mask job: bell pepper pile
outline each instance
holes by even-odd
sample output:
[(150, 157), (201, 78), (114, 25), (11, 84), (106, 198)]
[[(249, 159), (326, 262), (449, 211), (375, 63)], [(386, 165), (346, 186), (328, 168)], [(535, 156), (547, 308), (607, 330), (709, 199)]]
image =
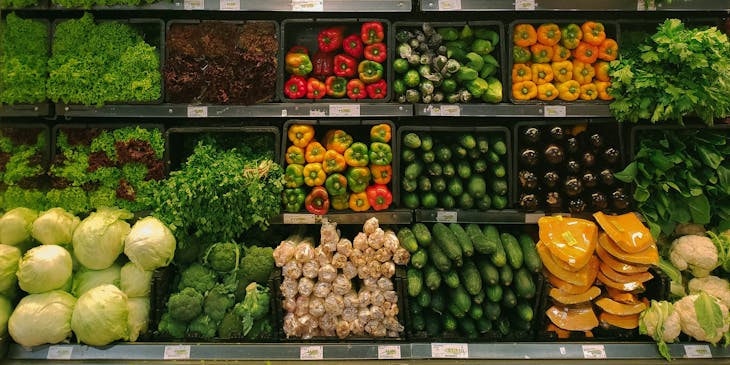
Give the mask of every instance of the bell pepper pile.
[(618, 54), (618, 46), (615, 40), (607, 37), (604, 25), (599, 22), (587, 21), (580, 26), (576, 24), (559, 25), (552, 23), (541, 24), (536, 28), (530, 24), (524, 23), (515, 25), (513, 40), (512, 95), (514, 100), (521, 101), (533, 100), (550, 101), (557, 99), (565, 101), (586, 100), (612, 100), (607, 89), (612, 85), (608, 74), (609, 62), (615, 60)]
[(352, 135), (341, 129), (329, 129), (321, 140), (315, 139), (315, 130), (312, 125), (294, 124), (286, 131), (289, 142), (285, 155), (286, 166), (285, 175), (285, 186), (282, 202), (285, 212), (297, 212), (304, 208), (312, 214), (323, 215), (331, 208), (335, 210), (351, 210), (357, 212), (372, 209), (377, 211), (387, 209), (392, 202), (392, 195), (388, 185), (392, 178), (393, 153), (390, 143), (392, 132), (391, 126), (387, 124), (378, 124), (371, 127), (369, 134), (369, 144), (354, 139)]
[(387, 49), (385, 41), (385, 29), (381, 22), (366, 22), (361, 25), (359, 32), (345, 36), (346, 26), (332, 26), (320, 31), (317, 38), (317, 50), (310, 54), (310, 50), (300, 44), (290, 48), (285, 57), (285, 70), (289, 76), (284, 86), (284, 93), (287, 98), (294, 99), (306, 98), (315, 100), (324, 98), (375, 99), (384, 99), (387, 95), (387, 83), (385, 79), (385, 63), (387, 59)]

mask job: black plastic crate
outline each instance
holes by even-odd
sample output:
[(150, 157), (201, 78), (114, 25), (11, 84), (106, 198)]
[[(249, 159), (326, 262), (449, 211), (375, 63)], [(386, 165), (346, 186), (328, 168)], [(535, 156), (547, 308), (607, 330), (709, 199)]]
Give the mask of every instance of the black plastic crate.
[[(277, 88), (278, 99), (283, 102), (354, 103), (381, 103), (390, 101), (392, 94), (392, 74), (390, 70), (393, 57), (393, 41), (391, 35), (391, 23), (385, 19), (357, 18), (316, 18), (314, 19), (287, 19), (281, 22), (281, 30)], [(354, 100), (347, 97), (339, 98), (333, 98), (326, 96), (321, 99), (309, 99), (305, 98), (295, 99), (288, 98), (284, 93), (284, 86), (289, 75), (285, 70), (284, 58), (291, 47), (298, 45), (307, 47), (311, 59), (318, 49), (317, 40), (320, 31), (330, 27), (342, 25), (346, 27), (343, 37), (353, 34), (359, 34), (362, 23), (375, 21), (382, 23), (384, 31), (384, 43), (386, 43), (387, 55), (386, 61), (382, 63), (384, 69), (383, 78), (387, 83), (387, 93), (385, 98), (379, 99), (366, 98)], [(342, 53), (336, 50), (337, 54)]]
[[(459, 135), (465, 133), (470, 133), (476, 135), (501, 135), (507, 149), (506, 155), (500, 157), (501, 164), (505, 165), (506, 174), (503, 178), (507, 181), (508, 191), (506, 196), (507, 202), (505, 209), (512, 207), (511, 193), (514, 189), (513, 173), (514, 169), (512, 154), (515, 154), (512, 146), (511, 133), (509, 128), (501, 126), (403, 126), (397, 129), (397, 145), (396, 149), (399, 154), (395, 161), (394, 172), (395, 185), (394, 200), (399, 208), (404, 206), (401, 204), (402, 186), (402, 173), (405, 167), (401, 159), (401, 154), (404, 149), (403, 144), (403, 137), (407, 134), (413, 132), (418, 133), (423, 132), (430, 133), (436, 142), (440, 137), (444, 144), (456, 143)], [(491, 181), (490, 179), (486, 179), (488, 187)], [(440, 202), (434, 209), (441, 208)], [(457, 161), (456, 157), (452, 156), (452, 161)], [(426, 166), (424, 166), (424, 174), (426, 174)], [(489, 168), (494, 165), (490, 163)], [(478, 174), (473, 172), (474, 175)]]
[[(508, 70), (507, 66), (508, 59), (506, 55), (506, 44), (510, 39), (505, 38), (505, 34), (504, 23), (500, 21), (482, 21), (471, 20), (467, 21), (446, 21), (426, 22), (435, 28), (448, 27), (463, 27), (468, 24), (472, 29), (477, 28), (485, 28), (499, 33), (499, 43), (490, 54), (497, 59), (500, 66), (498, 70), (493, 76), (500, 80), (503, 86), (502, 101), (510, 100), (506, 94), (507, 76)], [(399, 58), (397, 52), (398, 43), (395, 38), (395, 34), (401, 29), (421, 29), (425, 22), (404, 21), (394, 22), (391, 40), (393, 58), (389, 61), (392, 63), (395, 59)], [(389, 70), (393, 81), (398, 77), (393, 70)], [(484, 103), (484, 101), (473, 99), (471, 103)]]
[(621, 50), (621, 34), (618, 22), (606, 19), (587, 19), (582, 21), (578, 21), (569, 19), (517, 19), (509, 24), (507, 42), (509, 43), (507, 50), (507, 54), (508, 60), (506, 73), (507, 87), (505, 88), (509, 93), (509, 100), (515, 104), (608, 104), (612, 101), (606, 101), (598, 99), (587, 101), (578, 99), (574, 101), (564, 101), (557, 98), (551, 101), (542, 101), (538, 99), (524, 100), (519, 100), (515, 99), (512, 93), (512, 71), (514, 64), (513, 52), (514, 46), (514, 29), (517, 24), (531, 24), (537, 29), (539, 25), (547, 23), (554, 23), (560, 26), (574, 23), (580, 26), (586, 21), (597, 21), (604, 25), (606, 34), (606, 38), (614, 39), (619, 45), (619, 54)]
[[(566, 165), (571, 156), (566, 147), (561, 147), (563, 155), (562, 162), (552, 165), (546, 163), (543, 152), (554, 141), (549, 134), (550, 127), (560, 127), (564, 132), (563, 142), (571, 135), (581, 135), (599, 133), (603, 138), (603, 145), (593, 155), (597, 168), (603, 160), (602, 155), (607, 146), (614, 147), (619, 153), (619, 159), (609, 169), (614, 173), (620, 171), (624, 168), (626, 159), (625, 154), (623, 125), (612, 119), (581, 119), (577, 120), (560, 120), (526, 121), (516, 123), (514, 129), (514, 186), (512, 200), (516, 208), (528, 211), (545, 211), (551, 213), (563, 213), (568, 212), (568, 197), (563, 190), (564, 177), (569, 176)], [(540, 182), (545, 173), (551, 171), (556, 171), (560, 177), (558, 184), (554, 191), (561, 193), (562, 201), (561, 209), (547, 207), (544, 201), (549, 191), (536, 189), (538, 204), (537, 209), (526, 209), (520, 205), (521, 195), (525, 190), (522, 185), (519, 173), (527, 168), (521, 161), (521, 154), (529, 146), (522, 133), (532, 127), (540, 129), (539, 141), (532, 145), (538, 157), (538, 163), (533, 167), (536, 175)], [(628, 211), (632, 208), (620, 209), (612, 205), (609, 198), (607, 209), (596, 209), (591, 206), (590, 195), (587, 190), (578, 195), (586, 202), (587, 206), (585, 210), (576, 215), (587, 215), (598, 210), (618, 212)], [(580, 172), (573, 175), (579, 178), (582, 184), (582, 176), (584, 164), (582, 160), (583, 148), (591, 147), (587, 135), (579, 140), (579, 152), (571, 155), (579, 164)], [(615, 180), (611, 189), (604, 192), (608, 199), (612, 191), (618, 188), (628, 188), (622, 182)], [(600, 175), (600, 170), (595, 168), (591, 170), (599, 181), (597, 186), (601, 188)], [(579, 133), (584, 125), (586, 130)], [(610, 164), (602, 163), (607, 166)]]

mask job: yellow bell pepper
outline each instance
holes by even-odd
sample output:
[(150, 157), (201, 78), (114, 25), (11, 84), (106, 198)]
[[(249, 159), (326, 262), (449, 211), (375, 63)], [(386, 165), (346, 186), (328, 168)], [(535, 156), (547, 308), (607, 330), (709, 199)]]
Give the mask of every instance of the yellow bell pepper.
[(532, 73), (530, 67), (525, 64), (514, 64), (512, 71), (512, 81), (516, 83), (517, 82), (528, 81), (532, 80)]
[(598, 93), (596, 85), (592, 83), (588, 83), (590, 84), (581, 85), (580, 92), (580, 99), (589, 101), (594, 100), (598, 97)]
[(292, 143), (294, 145), (301, 148), (305, 148), (314, 137), (315, 132), (313, 126), (311, 125), (296, 124), (289, 127), (287, 134), (288, 138)]
[(553, 55), (551, 61), (554, 62), (559, 62), (564, 61), (569, 59), (571, 55), (571, 51), (563, 46), (558, 44), (557, 44), (553, 46)]
[(513, 83), (512, 89), (513, 97), (517, 100), (529, 100), (535, 98), (537, 95), (537, 87), (535, 83), (531, 81), (522, 81), (524, 82)]
[(610, 81), (610, 77), (608, 73), (609, 71), (609, 63), (604, 61), (598, 61), (594, 66), (595, 74), (595, 78), (600, 81), (606, 81), (604, 82)]
[(564, 101), (573, 101), (577, 100), (580, 96), (580, 90), (581, 92), (580, 84), (574, 80), (570, 80), (563, 83), (556, 85), (559, 92), (559, 98)]
[(349, 205), (350, 209), (356, 212), (366, 211), (366, 210), (370, 209), (370, 205), (367, 197), (367, 193), (363, 191), (359, 193), (352, 193), (349, 198)]
[(537, 97), (539, 100), (548, 101), (556, 99), (558, 97), (559, 93), (558, 89), (551, 83), (545, 83), (537, 86), (538, 91), (538, 95)]
[(548, 83), (553, 80), (553, 72), (551, 66), (547, 64), (532, 64), (531, 66), (532, 80), (536, 85), (540, 85)]
[(326, 150), (319, 142), (315, 141), (311, 141), (305, 148), (305, 159), (307, 163), (320, 163), (324, 160), (324, 156), (326, 152)]
[(326, 174), (321, 163), (308, 163), (304, 168), (303, 172), (304, 178), (304, 182), (306, 185), (311, 187), (316, 186), (320, 186), (324, 184), (326, 179)]
[(554, 80), (560, 83), (562, 83), (573, 79), (573, 64), (569, 61), (563, 61), (561, 62), (555, 62), (551, 64), (552, 69), (554, 74)]
[(573, 61), (573, 80), (577, 81), (578, 83), (582, 85), (591, 83), (595, 75), (595, 71), (592, 65), (578, 61)]
[(604, 81), (593, 81), (596, 86), (598, 93), (598, 99), (607, 101), (612, 100), (613, 100), (613, 98), (608, 92), (609, 87), (610, 89), (611, 83), (612, 82)]

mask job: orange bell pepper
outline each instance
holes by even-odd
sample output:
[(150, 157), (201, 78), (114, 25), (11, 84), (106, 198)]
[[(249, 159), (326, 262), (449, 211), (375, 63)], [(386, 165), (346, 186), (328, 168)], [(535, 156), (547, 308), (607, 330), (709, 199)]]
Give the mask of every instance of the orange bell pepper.
[(530, 67), (525, 64), (514, 64), (512, 71), (512, 81), (516, 83), (517, 82), (527, 81), (532, 80), (532, 73)]
[(616, 59), (618, 54), (618, 45), (616, 41), (607, 37), (598, 47), (599, 51), (598, 58), (605, 61), (612, 61)]
[(529, 100), (535, 98), (537, 95), (537, 86), (534, 82), (530, 81), (522, 81), (524, 82), (513, 83), (512, 89), (513, 97), (518, 100)]
[(571, 55), (571, 51), (563, 46), (561, 45), (557, 44), (553, 46), (553, 55), (551, 61), (554, 62), (559, 62), (567, 60)]
[(610, 77), (608, 73), (609, 71), (609, 63), (604, 61), (599, 61), (594, 64), (595, 74), (595, 78), (600, 81), (610, 81)]
[(370, 205), (368, 201), (367, 193), (364, 191), (359, 193), (351, 193), (349, 200), (349, 205), (350, 209), (356, 212), (365, 211), (369, 209)]
[(547, 64), (532, 64), (531, 66), (532, 80), (536, 85), (540, 85), (548, 83), (552, 81), (554, 76), (551, 66)]
[(301, 148), (305, 148), (314, 137), (315, 131), (312, 125), (296, 124), (289, 127), (287, 134), (288, 138), (292, 143), (294, 145)]
[(320, 143), (316, 141), (312, 141), (306, 146), (305, 151), (305, 159), (307, 163), (321, 163), (324, 159), (324, 157), (326, 150)]
[(569, 61), (564, 61), (560, 62), (555, 62), (550, 65), (553, 71), (554, 76), (554, 80), (560, 83), (562, 83), (573, 79), (573, 63)]
[(556, 45), (559, 41), (561, 37), (561, 33), (560, 29), (557, 24), (551, 23), (547, 23), (545, 24), (541, 24), (537, 29), (537, 41), (542, 44), (548, 46), (552, 46)]
[(305, 156), (305, 152), (303, 148), (292, 145), (287, 148), (285, 159), (288, 165), (294, 164), (298, 164), (302, 165), (306, 163)]
[(595, 71), (592, 65), (578, 61), (573, 61), (573, 79), (582, 85), (591, 83), (595, 75)]
[(513, 40), (515, 45), (526, 47), (533, 45), (537, 42), (537, 34), (535, 28), (530, 24), (517, 24), (515, 27)]
[(538, 91), (538, 95), (537, 97), (539, 100), (548, 101), (556, 99), (558, 97), (559, 93), (558, 89), (551, 83), (545, 83), (537, 86)]
[(391, 181), (392, 177), (392, 165), (372, 165), (372, 163), (369, 167), (370, 169), (372, 178), (374, 183), (379, 184), (387, 184)]
[(327, 151), (328, 150), (332, 150), (336, 151), (342, 155), (348, 147), (353, 143), (353, 137), (344, 131), (339, 129), (336, 130), (328, 130), (325, 136), (323, 143)]
[(596, 46), (600, 45), (606, 38), (605, 28), (603, 24), (599, 22), (591, 21), (586, 21), (581, 27), (583, 35), (583, 41), (589, 44)]
[(573, 50), (573, 59), (584, 63), (591, 64), (595, 62), (598, 58), (599, 52), (598, 47), (589, 44), (585, 42), (581, 42), (575, 50)]
[(304, 182), (306, 185), (311, 187), (316, 186), (322, 186), (325, 182), (326, 178), (326, 174), (321, 163), (310, 163), (306, 165), (305, 164), (303, 172), (304, 178)]
[(596, 85), (592, 83), (588, 83), (588, 84), (581, 85), (580, 94), (580, 99), (589, 101), (594, 100), (598, 97), (598, 93)]
[(580, 84), (574, 80), (570, 80), (563, 83), (556, 85), (559, 92), (559, 96), (558, 96), (561, 100), (568, 101), (574, 101), (578, 99), (580, 95)]
[(548, 46), (538, 43), (530, 46), (530, 50), (532, 54), (532, 61), (536, 63), (549, 63), (553, 56), (553, 50), (552, 46)]
[(611, 82), (599, 81), (595, 81), (594, 83), (598, 92), (598, 99), (606, 101), (613, 100), (613, 98), (609, 93), (609, 89), (611, 85)]
[(323, 163), (323, 169), (325, 173), (330, 174), (336, 172), (341, 172), (345, 170), (347, 166), (346, 161), (344, 156), (338, 152), (334, 150), (327, 150), (324, 155)]

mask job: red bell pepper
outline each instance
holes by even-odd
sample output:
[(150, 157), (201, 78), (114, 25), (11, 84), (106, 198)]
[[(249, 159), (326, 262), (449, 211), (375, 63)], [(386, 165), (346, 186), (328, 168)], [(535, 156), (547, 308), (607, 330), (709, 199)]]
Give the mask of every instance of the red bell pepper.
[(374, 99), (381, 99), (386, 97), (387, 91), (387, 84), (385, 80), (382, 79), (366, 86), (366, 90), (369, 98)]
[(318, 37), (318, 42), (319, 50), (326, 52), (332, 52), (338, 49), (342, 46), (343, 39), (343, 35), (345, 28), (344, 26), (337, 26), (325, 29), (319, 32)]
[(334, 57), (334, 74), (337, 76), (349, 78), (354, 76), (357, 71), (357, 61), (352, 57), (348, 55), (340, 54)]
[(386, 185), (378, 184), (369, 186), (366, 190), (367, 198), (370, 206), (376, 211), (383, 210), (387, 209), (392, 202), (392, 194)]
[(346, 96), (347, 88), (347, 79), (342, 77), (334, 76), (328, 76), (325, 82), (326, 86), (326, 94), (331, 97), (336, 98), (342, 98)]
[(334, 53), (328, 52), (316, 51), (311, 61), (313, 65), (313, 69), (311, 75), (323, 79), (333, 74), (334, 62)]
[(353, 34), (343, 39), (343, 48), (346, 53), (351, 56), (358, 60), (363, 57), (363, 44), (358, 34)]
[(347, 84), (347, 96), (351, 99), (362, 99), (367, 97), (367, 93), (365, 84), (361, 80), (357, 79), (351, 79)]
[(322, 186), (315, 186), (311, 191), (305, 198), (305, 206), (306, 210), (313, 214), (318, 215), (322, 215), (326, 214), (329, 208), (330, 203), (328, 194), (326, 189)]
[(291, 99), (296, 99), (303, 98), (307, 93), (307, 80), (302, 76), (292, 75), (286, 83), (285, 82), (284, 92), (287, 97)]
[(326, 94), (326, 87), (325, 83), (314, 77), (310, 77), (307, 81), (307, 99), (319, 99), (323, 98)]
[(384, 41), (384, 30), (383, 26), (381, 22), (367, 22), (362, 24), (361, 31), (361, 39), (364, 44), (372, 44)]
[(364, 56), (366, 59), (381, 63), (385, 62), (387, 55), (387, 50), (385, 44), (380, 42), (372, 44), (366, 46), (364, 50)]

